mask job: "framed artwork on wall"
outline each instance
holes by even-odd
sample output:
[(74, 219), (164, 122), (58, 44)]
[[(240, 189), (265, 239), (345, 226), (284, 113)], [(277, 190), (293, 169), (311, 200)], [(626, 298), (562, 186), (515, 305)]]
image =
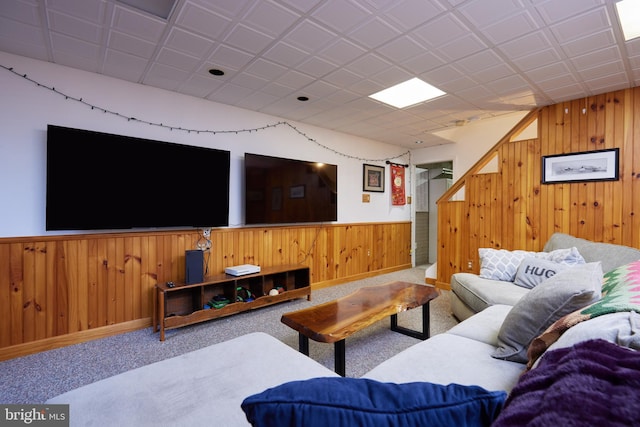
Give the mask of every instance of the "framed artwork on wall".
[(566, 154), (542, 156), (542, 183), (546, 184), (590, 181), (598, 181), (619, 180), (619, 148), (610, 149)]
[(384, 187), (385, 169), (384, 167), (366, 164), (363, 164), (363, 191), (376, 192), (384, 192)]

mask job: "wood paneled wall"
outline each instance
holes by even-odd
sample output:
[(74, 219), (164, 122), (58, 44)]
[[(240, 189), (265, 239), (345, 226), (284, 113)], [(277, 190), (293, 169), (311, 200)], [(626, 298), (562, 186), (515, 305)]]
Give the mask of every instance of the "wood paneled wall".
[[(438, 243), (438, 269), (437, 286), (448, 289), (451, 274), (461, 271), (479, 272), (478, 248), (483, 247), (540, 251), (551, 234), (555, 232), (562, 232), (594, 241), (614, 243), (640, 248), (640, 88), (633, 88), (544, 107), (530, 114), (495, 146), (438, 201), (439, 216)], [(620, 148), (620, 179), (616, 181), (541, 184), (541, 156), (607, 149)], [(531, 123), (537, 121), (538, 138), (531, 140), (514, 140), (516, 135)], [(499, 171), (495, 173), (481, 173), (482, 169), (494, 155), (498, 157)], [(464, 200), (455, 200), (460, 191), (464, 192)]]
[[(0, 239), (0, 356), (0, 360), (151, 325), (152, 305), (152, 289), (157, 282), (184, 281), (184, 252), (195, 248), (200, 234), (196, 231), (173, 231), (165, 232), (79, 235)], [(206, 267), (211, 274), (223, 272), (227, 266), (251, 263), (266, 267), (290, 264), (301, 264), (310, 267), (312, 285), (315, 289), (411, 266), (411, 224), (407, 222), (392, 223), (342, 224), (277, 227), (273, 228), (234, 228), (213, 230), (211, 235), (212, 247), (205, 255)]]

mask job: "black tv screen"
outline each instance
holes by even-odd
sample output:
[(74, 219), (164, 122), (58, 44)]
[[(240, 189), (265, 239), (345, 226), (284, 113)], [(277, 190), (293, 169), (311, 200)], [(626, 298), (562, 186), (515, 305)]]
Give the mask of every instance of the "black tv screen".
[(337, 221), (337, 166), (330, 164), (245, 153), (245, 223), (250, 224), (277, 224)]
[(222, 150), (185, 145), (49, 125), (47, 132), (46, 213), (46, 230), (110, 230), (140, 228), (183, 227), (209, 227), (228, 226), (230, 152)]

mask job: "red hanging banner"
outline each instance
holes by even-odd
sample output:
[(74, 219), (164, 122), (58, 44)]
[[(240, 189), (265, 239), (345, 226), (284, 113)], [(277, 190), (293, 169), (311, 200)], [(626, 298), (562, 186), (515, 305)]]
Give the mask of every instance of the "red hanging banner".
[(392, 205), (405, 205), (406, 201), (405, 196), (405, 170), (404, 166), (392, 164), (390, 166), (391, 173), (392, 195)]

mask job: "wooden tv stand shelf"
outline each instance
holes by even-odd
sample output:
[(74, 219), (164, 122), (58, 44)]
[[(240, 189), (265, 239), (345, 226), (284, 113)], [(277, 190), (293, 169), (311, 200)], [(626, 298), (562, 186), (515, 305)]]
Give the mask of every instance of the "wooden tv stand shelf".
[[(234, 314), (262, 307), (289, 300), (306, 297), (311, 300), (311, 293), (309, 267), (291, 265), (285, 266), (263, 268), (259, 273), (236, 276), (221, 274), (206, 277), (203, 282), (193, 284), (175, 283), (173, 287), (169, 287), (166, 283), (159, 283), (155, 285), (153, 309), (153, 328), (154, 332), (160, 331), (160, 340), (165, 341), (165, 330), (172, 329)], [(207, 303), (217, 296), (223, 296), (230, 302), (220, 308), (208, 308)], [(243, 288), (249, 291), (254, 299), (250, 301), (238, 301), (239, 293), (244, 293)], [(278, 295), (269, 295), (270, 289), (283, 288)]]

